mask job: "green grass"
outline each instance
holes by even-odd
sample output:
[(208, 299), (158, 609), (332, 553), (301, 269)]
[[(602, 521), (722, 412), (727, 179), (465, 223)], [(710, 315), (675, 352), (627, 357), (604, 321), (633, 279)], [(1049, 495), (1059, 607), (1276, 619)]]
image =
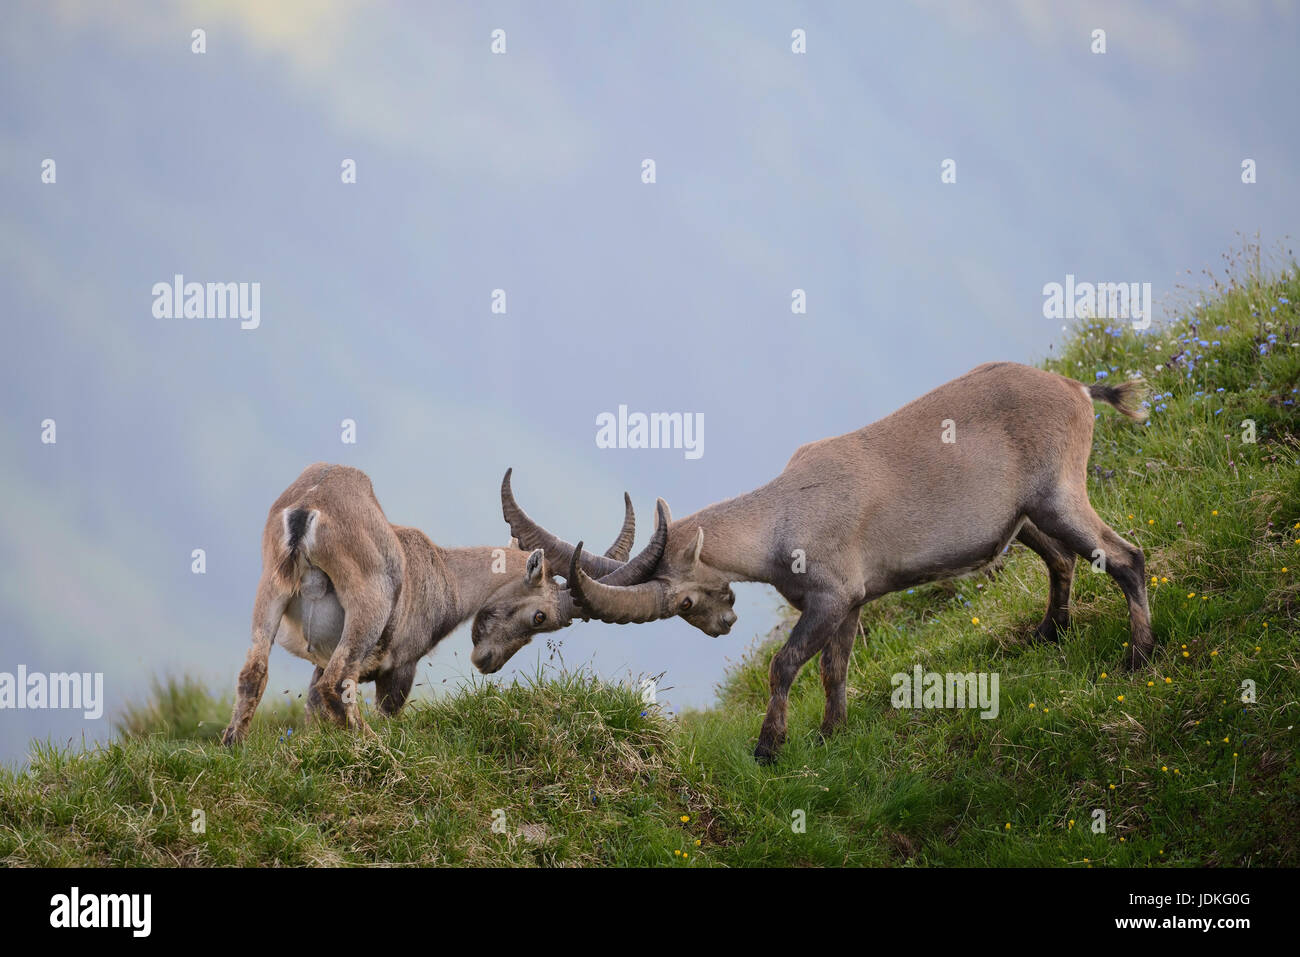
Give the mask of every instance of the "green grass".
[[(1090, 383), (1100, 370), (1113, 382), (1140, 371), (1158, 397), (1150, 425), (1136, 425), (1099, 405), (1089, 493), (1102, 518), (1145, 549), (1158, 651), (1149, 669), (1120, 673), (1128, 621), (1120, 591), (1081, 563), (1073, 589), (1074, 626), (1054, 645), (1026, 642), (1046, 603), (1046, 573), (1037, 557), (1016, 545), (994, 574), (891, 595), (866, 607), (851, 666), (848, 725), (827, 744), (816, 740), (823, 698), (815, 662), (804, 669), (791, 693), (790, 740), (775, 766), (755, 766), (750, 754), (766, 702), (766, 664), (784, 632), (758, 645), (722, 680), (716, 707), (671, 719), (641, 702), (633, 686), (606, 684), (587, 674), (541, 675), (505, 688), (479, 683), (385, 721), (372, 715), (373, 740), (326, 728), (304, 732), (297, 706), (265, 704), (244, 747), (231, 752), (214, 743), (230, 706), (187, 681), (159, 684), (149, 702), (122, 715), (118, 742), (82, 753), (35, 746), (28, 770), (0, 772), (0, 862), (11, 865), (238, 865), (372, 864), (756, 866), (855, 865), (1189, 866), (1300, 865), (1300, 733), (1300, 649), (1295, 638), (1300, 591), (1300, 391), (1300, 272), (1293, 263), (1267, 279), (1231, 270), (1177, 321), (1144, 334), (1083, 322), (1047, 367)], [(1001, 714), (985, 721), (973, 710), (895, 710), (889, 677), (918, 663), (931, 672), (998, 672)], [(1257, 443), (1242, 443), (1242, 420), (1254, 419)], [(1098, 808), (1107, 816), (1105, 833), (1091, 829)], [(1241, 701), (1246, 680), (1255, 684), (1255, 702)]]

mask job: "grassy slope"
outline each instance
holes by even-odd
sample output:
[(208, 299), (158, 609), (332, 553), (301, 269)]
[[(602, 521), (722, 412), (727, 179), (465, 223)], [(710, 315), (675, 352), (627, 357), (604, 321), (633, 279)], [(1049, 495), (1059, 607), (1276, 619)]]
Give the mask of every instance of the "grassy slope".
[[(1073, 591), (1074, 626), (1056, 646), (1024, 642), (1046, 606), (1046, 573), (1037, 557), (1016, 545), (997, 575), (918, 589), (868, 605), (851, 667), (849, 726), (827, 745), (815, 740), (823, 700), (815, 664), (801, 674), (791, 698), (791, 740), (774, 768), (756, 767), (749, 755), (766, 702), (766, 662), (775, 644), (762, 643), (722, 682), (719, 707), (669, 721), (630, 689), (579, 675), (540, 678), (507, 688), (476, 686), (376, 725), (377, 740), (325, 729), (304, 734), (296, 706), (265, 707), (243, 749), (229, 753), (212, 743), (228, 707), (192, 685), (161, 687), (150, 705), (126, 715), (122, 742), (85, 754), (38, 747), (29, 772), (0, 772), (0, 861), (10, 864), (582, 863), (700, 865), (900, 864), (1135, 865), (1300, 864), (1300, 770), (1297, 765), (1300, 672), (1296, 636), (1300, 564), (1300, 452), (1295, 402), (1300, 399), (1300, 280), (1293, 266), (1278, 280), (1216, 283), (1214, 297), (1172, 325), (1141, 335), (1084, 323), (1051, 368), (1084, 380), (1142, 372), (1158, 396), (1150, 425), (1136, 425), (1105, 409), (1097, 422), (1089, 494), (1102, 517), (1146, 551), (1158, 652), (1152, 667), (1134, 676), (1117, 673), (1128, 625), (1121, 594), (1106, 577), (1080, 566)], [(990, 721), (971, 711), (898, 711), (890, 706), (890, 676), (916, 664), (937, 672), (998, 671), (1002, 713)], [(1240, 422), (1255, 419), (1259, 443), (1242, 444)], [(1092, 812), (1107, 813), (1107, 833), (1091, 833)], [(1240, 701), (1244, 679), (1256, 682), (1256, 703)], [(207, 815), (204, 834), (191, 829), (195, 808)], [(790, 827), (797, 809), (807, 818), (803, 834)], [(495, 809), (505, 812), (502, 834), (491, 828)]]

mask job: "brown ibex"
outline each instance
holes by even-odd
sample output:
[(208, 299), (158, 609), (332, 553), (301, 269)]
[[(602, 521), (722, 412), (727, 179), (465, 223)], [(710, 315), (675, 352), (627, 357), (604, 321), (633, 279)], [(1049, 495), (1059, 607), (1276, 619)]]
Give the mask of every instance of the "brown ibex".
[[(513, 547), (440, 548), (418, 529), (389, 524), (376, 498), (369, 478), (356, 468), (318, 463), (308, 467), (272, 504), (262, 536), (263, 569), (254, 604), (251, 648), (238, 680), (236, 703), (222, 742), (235, 744), (244, 738), (267, 683), (267, 664), (272, 642), (317, 665), (307, 694), (307, 713), (353, 727), (365, 727), (358, 705), (360, 681), (375, 681), (377, 706), (384, 715), (396, 714), (409, 696), (419, 660), (458, 625), (473, 615), (471, 660), (482, 672), (496, 671), (536, 634), (567, 627), (573, 616), (570, 594), (556, 585), (542, 548), (527, 554)], [(666, 538), (666, 523), (637, 558), (625, 562), (633, 540), (635, 524), (630, 499), (625, 496), (625, 522), (610, 552), (609, 585), (640, 582), (659, 561)]]
[(1087, 385), (1050, 372), (1011, 363), (989, 363), (939, 387), (880, 420), (857, 431), (800, 447), (777, 479), (749, 493), (709, 506), (670, 525), (665, 554), (647, 582), (616, 587), (590, 577), (607, 572), (608, 562), (559, 540), (526, 517), (503, 485), (503, 508), (514, 535), (528, 548), (545, 539), (553, 562), (569, 562), (568, 584), (584, 615), (610, 622), (645, 622), (678, 614), (710, 634), (723, 633), (733, 620), (729, 582), (770, 582), (802, 615), (770, 666), (770, 702), (754, 755), (770, 761), (785, 740), (788, 690), (801, 667), (819, 651), (826, 702), (822, 731), (827, 736), (846, 720), (846, 671), (863, 603), (888, 592), (980, 570), (1017, 538), (1045, 561), (1051, 582), (1047, 612), (1035, 635), (1052, 641), (1069, 622), (1068, 605), (1075, 555), (1100, 561), (1128, 599), (1131, 635), (1128, 667), (1146, 663), (1154, 647), (1146, 594), (1143, 552), (1102, 522), (1089, 503), (1085, 476), (1094, 425), (1093, 399), (1107, 403), (1130, 418), (1141, 419), (1141, 382)]

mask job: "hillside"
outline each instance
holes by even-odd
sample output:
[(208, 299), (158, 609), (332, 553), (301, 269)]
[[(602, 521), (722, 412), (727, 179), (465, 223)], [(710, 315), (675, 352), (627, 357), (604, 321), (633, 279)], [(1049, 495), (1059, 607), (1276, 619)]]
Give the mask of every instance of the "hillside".
[[(1080, 563), (1073, 588), (1074, 624), (1057, 645), (1026, 643), (1046, 604), (1047, 574), (1037, 556), (1015, 545), (995, 574), (895, 594), (866, 607), (851, 666), (848, 726), (828, 744), (817, 740), (823, 698), (815, 663), (804, 669), (791, 695), (790, 742), (774, 767), (756, 767), (750, 755), (767, 698), (766, 663), (776, 644), (760, 643), (721, 683), (716, 707), (670, 719), (633, 690), (582, 674), (542, 674), (504, 688), (478, 683), (384, 721), (373, 715), (374, 740), (332, 730), (303, 731), (299, 706), (265, 704), (245, 747), (229, 752), (213, 742), (229, 713), (228, 703), (185, 681), (160, 685), (152, 701), (124, 716), (120, 741), (85, 753), (35, 746), (29, 770), (0, 772), (0, 862), (10, 865), (234, 864), (893, 865), (1191, 866), (1300, 864), (1300, 648), (1296, 643), (1300, 592), (1300, 273), (1292, 261), (1268, 279), (1229, 263), (1176, 321), (1138, 334), (1125, 324), (1082, 322), (1046, 367), (1087, 382), (1143, 374), (1152, 389), (1150, 422), (1137, 425), (1100, 406), (1089, 482), (1093, 504), (1104, 519), (1146, 552), (1157, 653), (1151, 667), (1132, 675), (1119, 672), (1128, 621), (1118, 587)], [(917, 665), (935, 672), (999, 672), (1000, 715), (984, 721), (975, 710), (895, 710), (889, 676)], [(1091, 830), (1096, 808), (1106, 814), (1106, 833)], [(1255, 442), (1243, 442), (1243, 420), (1253, 420)], [(1242, 702), (1246, 681), (1254, 682), (1254, 702)]]

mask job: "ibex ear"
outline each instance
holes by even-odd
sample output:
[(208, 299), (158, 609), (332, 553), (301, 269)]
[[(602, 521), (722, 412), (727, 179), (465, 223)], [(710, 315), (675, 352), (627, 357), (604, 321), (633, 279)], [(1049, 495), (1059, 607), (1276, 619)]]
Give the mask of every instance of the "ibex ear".
[(699, 527), (694, 541), (688, 546), (683, 555), (689, 565), (689, 569), (693, 571), (699, 562), (704, 540), (704, 531), (703, 527)]
[(544, 552), (541, 547), (531, 552), (527, 561), (524, 576), (527, 583), (532, 587), (538, 587), (542, 582), (545, 571)]
[(520, 548), (519, 542), (517, 538), (512, 535), (506, 547), (512, 550), (516, 550)]

